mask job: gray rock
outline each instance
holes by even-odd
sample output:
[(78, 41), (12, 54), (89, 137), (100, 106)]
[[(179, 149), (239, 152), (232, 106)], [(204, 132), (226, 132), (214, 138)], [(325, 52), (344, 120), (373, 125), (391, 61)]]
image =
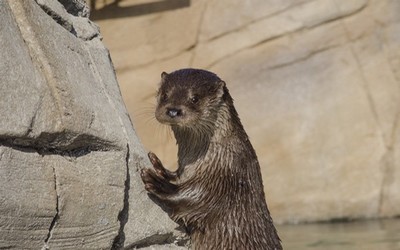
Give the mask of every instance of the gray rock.
[(3, 58), (0, 62), (0, 117), (0, 223), (0, 248), (15, 249), (120, 249), (124, 246), (130, 248), (140, 245), (160, 249), (165, 242), (172, 249), (181, 247), (169, 243), (176, 241), (180, 235), (175, 229), (177, 225), (171, 221), (165, 213), (147, 197), (138, 173), (139, 169), (151, 165), (136, 135), (122, 100), (108, 52), (101, 42), (98, 28), (87, 18), (86, 9), (82, 1), (63, 2), (38, 0), (34, 1), (0, 1), (0, 52)]

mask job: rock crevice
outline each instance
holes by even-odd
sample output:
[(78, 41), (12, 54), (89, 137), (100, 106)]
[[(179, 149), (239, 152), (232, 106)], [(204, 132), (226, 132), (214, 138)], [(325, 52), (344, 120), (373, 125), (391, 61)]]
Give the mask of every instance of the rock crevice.
[(126, 236), (124, 230), (124, 228), (129, 218), (129, 196), (130, 182), (130, 178), (129, 165), (130, 157), (129, 152), (130, 154), (129, 144), (127, 144), (126, 163), (126, 176), (124, 194), (124, 201), (123, 199), (124, 204), (122, 210), (120, 211), (118, 215), (118, 219), (120, 223), (120, 227), (118, 233), (113, 242), (111, 249), (114, 250), (122, 249), (124, 246), (124, 244)]
[(60, 218), (59, 213), (59, 195), (57, 191), (57, 177), (55, 168), (53, 166), (54, 182), (54, 187), (56, 196), (56, 200), (55, 202), (56, 206), (55, 209), (56, 212), (52, 221), (51, 222), (46, 239), (44, 241), (44, 245), (42, 249), (42, 250), (46, 250), (49, 249), (48, 244), (48, 243), (52, 236), (53, 231), (56, 225), (59, 218)]

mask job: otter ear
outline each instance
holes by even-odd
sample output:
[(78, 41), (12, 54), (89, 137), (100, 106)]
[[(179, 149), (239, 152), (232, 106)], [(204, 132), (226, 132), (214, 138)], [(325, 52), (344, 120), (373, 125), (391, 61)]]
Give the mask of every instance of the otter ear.
[(164, 72), (161, 73), (161, 78), (162, 82), (164, 82), (168, 76), (168, 73)]
[(225, 82), (221, 80), (221, 82), (220, 80), (217, 84), (218, 86), (217, 93), (219, 97), (222, 97), (224, 93), (226, 88), (226, 84)]
[(219, 87), (222, 88), (226, 87), (226, 83), (225, 82), (221, 80), (221, 81), (218, 82)]

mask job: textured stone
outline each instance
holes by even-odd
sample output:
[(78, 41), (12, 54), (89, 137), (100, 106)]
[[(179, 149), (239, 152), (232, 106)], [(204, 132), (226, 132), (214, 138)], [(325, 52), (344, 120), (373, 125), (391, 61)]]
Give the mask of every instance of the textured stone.
[[(265, 1), (261, 0), (249, 1), (231, 0), (233, 1), (209, 1), (207, 4), (207, 11), (204, 12), (204, 17), (201, 26), (201, 32), (199, 35), (201, 41), (205, 41), (215, 39), (237, 31), (242, 31), (247, 26), (262, 20), (285, 12), (294, 6), (307, 2), (307, 0), (297, 0)], [(261, 33), (265, 34), (265, 29)], [(241, 11), (233, 11), (239, 9)], [(279, 26), (284, 28), (284, 25)]]
[(0, 50), (3, 59), (0, 63), (0, 117), (0, 168), (0, 248), (13, 249), (117, 249), (142, 245), (161, 249), (166, 242), (171, 249), (180, 248), (171, 242), (179, 241), (180, 233), (175, 231), (176, 224), (170, 220), (166, 213), (148, 198), (138, 173), (139, 169), (150, 165), (145, 152), (136, 135), (122, 100), (108, 52), (100, 41), (101, 37), (97, 27), (86, 16), (87, 6), (78, 0), (65, 3), (66, 7), (59, 2), (42, 0), (32, 1), (11, 1), (0, 1)]
[[(184, 67), (201, 67), (215, 72), (226, 81), (244, 125), (257, 151), (262, 168), (268, 204), (275, 222), (324, 221), (334, 219), (383, 217), (400, 215), (399, 203), (400, 177), (399, 153), (400, 85), (400, 2), (393, 0), (367, 0), (263, 1), (199, 1), (191, 1), (191, 8), (123, 20), (133, 34), (145, 33), (165, 37), (181, 36), (179, 43), (186, 41), (183, 45), (176, 47), (177, 39), (164, 40), (153, 40), (127, 36), (126, 32), (118, 33), (115, 28), (122, 20), (107, 20), (99, 22), (115, 61), (119, 62), (116, 68), (124, 98), (145, 146), (156, 153), (168, 165), (173, 167), (176, 161), (175, 142), (171, 134), (153, 118), (154, 96), (161, 72)], [(202, 17), (198, 21), (180, 22), (182, 16)], [(162, 41), (164, 49), (175, 48), (168, 51), (156, 51)], [(135, 51), (129, 48), (133, 43), (135, 47), (147, 49)], [(174, 27), (163, 20), (175, 20)], [(120, 56), (120, 52), (130, 50), (130, 54)], [(123, 43), (114, 37), (125, 36)], [(181, 31), (183, 27), (188, 33), (186, 38)]]
[(2, 191), (0, 201), (0, 248), (11, 249), (21, 248), (41, 249), (48, 235), (50, 226), (57, 213), (57, 195), (55, 187), (54, 168), (50, 165), (43, 164), (47, 161), (42, 156), (35, 151), (25, 149), (19, 150), (8, 147), (0, 146), (0, 187)]
[[(237, 108), (247, 128), (249, 124), (255, 124), (262, 117), (269, 122), (262, 123), (249, 130), (250, 137), (257, 150), (261, 149), (268, 153), (259, 153), (259, 159), (265, 167), (263, 171), (267, 195), (269, 199), (275, 201), (269, 205), (279, 223), (281, 217), (289, 221), (297, 222), (299, 217), (304, 221), (324, 220), (328, 218), (359, 217), (371, 217), (376, 216), (379, 206), (380, 191), (374, 188), (381, 185), (382, 173), (378, 167), (385, 150), (374, 115), (369, 108), (369, 103), (362, 85), (362, 76), (354, 69), (357, 64), (350, 49), (337, 47), (320, 52), (299, 62), (288, 64), (260, 73), (258, 77), (267, 79), (264, 83), (231, 73), (233, 88), (240, 93), (247, 93), (236, 98), (239, 103), (250, 97), (253, 101)], [(275, 48), (265, 46), (257, 49), (253, 55), (266, 55), (277, 52)], [(364, 166), (362, 171), (348, 167), (350, 166)], [(311, 68), (319, 72), (311, 75), (307, 72)], [(304, 34), (300, 39), (315, 39)], [(308, 42), (298, 41), (296, 47)], [(258, 112), (245, 112), (256, 108)], [(357, 185), (353, 185), (353, 180), (357, 180)], [(246, 85), (240, 84), (246, 80)]]
[[(191, 7), (179, 9), (171, 12), (175, 15), (168, 15), (161, 13), (135, 17), (135, 22), (127, 22), (126, 19), (116, 19), (109, 23), (107, 29), (102, 30), (105, 43), (109, 49), (113, 51), (112, 56), (115, 67), (122, 69), (128, 69), (131, 67), (138, 67), (148, 65), (148, 64), (180, 55), (183, 51), (188, 50), (196, 44), (198, 31), (202, 16), (202, 11), (205, 6), (205, 0), (191, 1)], [(126, 39), (127, 32), (135, 36), (135, 39)], [(140, 31), (140, 33), (131, 33), (131, 31)], [(148, 29), (143, 29), (143, 27), (153, 27)], [(136, 1), (129, 1), (134, 5)], [(167, 30), (173, 30), (173, 32), (167, 32)], [(99, 25), (105, 21), (99, 22)]]
[(350, 4), (344, 4), (339, 7), (333, 1), (327, 0), (322, 0), (318, 1), (311, 1), (301, 4), (292, 1), (292, 5), (286, 6), (282, 3), (281, 8), (287, 7), (287, 11), (278, 12), (275, 14), (249, 23), (240, 29), (233, 32), (228, 32), (222, 36), (201, 43), (196, 47), (193, 62), (197, 67), (209, 67), (228, 56), (232, 55), (236, 52), (284, 35), (290, 33), (306, 28), (311, 28), (329, 21), (340, 18), (353, 13), (364, 7), (367, 1), (363, 0), (351, 1)]

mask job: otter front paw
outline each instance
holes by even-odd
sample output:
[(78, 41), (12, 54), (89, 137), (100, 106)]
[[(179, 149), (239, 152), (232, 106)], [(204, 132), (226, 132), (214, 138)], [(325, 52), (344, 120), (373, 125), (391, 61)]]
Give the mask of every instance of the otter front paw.
[(142, 180), (145, 185), (145, 188), (148, 192), (156, 194), (157, 193), (162, 193), (158, 191), (161, 189), (161, 181), (160, 179), (155, 172), (150, 169), (142, 169), (141, 172), (141, 176)]
[(142, 169), (141, 172), (141, 178), (145, 185), (145, 189), (150, 193), (160, 198), (165, 198), (165, 196), (170, 195), (176, 193), (177, 189), (176, 185), (172, 184), (162, 176), (157, 174), (158, 173), (150, 169)]
[(163, 165), (159, 159), (153, 152), (149, 152), (148, 155), (148, 157), (154, 168), (154, 169), (159, 177), (160, 176), (165, 179), (171, 180), (175, 180), (176, 178), (176, 174), (166, 169)]

